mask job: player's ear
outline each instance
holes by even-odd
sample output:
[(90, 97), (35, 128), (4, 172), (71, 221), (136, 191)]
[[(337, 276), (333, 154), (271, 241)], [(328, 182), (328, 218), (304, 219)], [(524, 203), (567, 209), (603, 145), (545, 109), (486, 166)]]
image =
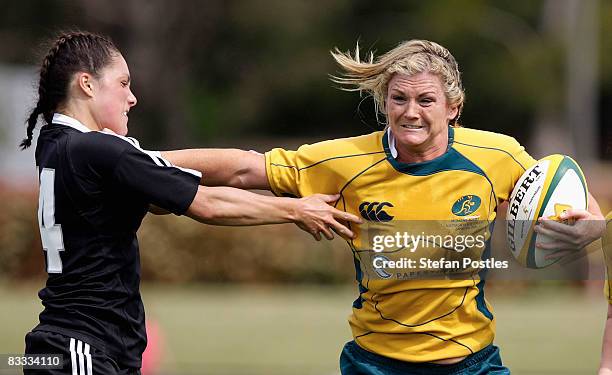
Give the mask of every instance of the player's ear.
[(76, 75), (76, 82), (78, 89), (88, 97), (94, 97), (94, 81), (93, 77), (91, 74), (84, 72), (78, 72)]
[(450, 121), (456, 118), (459, 110), (458, 106), (449, 106), (448, 111), (447, 110), (448, 114), (447, 117), (448, 121)]

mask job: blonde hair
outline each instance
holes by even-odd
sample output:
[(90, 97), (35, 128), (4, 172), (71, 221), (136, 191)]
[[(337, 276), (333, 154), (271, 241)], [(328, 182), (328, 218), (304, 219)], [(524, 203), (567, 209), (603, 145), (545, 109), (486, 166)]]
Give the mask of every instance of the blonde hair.
[(343, 53), (336, 47), (330, 54), (344, 71), (341, 76), (331, 76), (332, 81), (341, 85), (341, 90), (352, 91), (357, 91), (371, 95), (374, 99), (376, 111), (385, 114), (385, 102), (389, 82), (395, 73), (410, 75), (425, 72), (436, 74), (441, 80), (446, 98), (450, 106), (457, 106), (458, 112), (452, 121), (455, 125), (462, 111), (465, 99), (465, 95), (457, 62), (450, 52), (444, 47), (434, 42), (423, 40), (410, 40), (401, 43), (393, 49), (375, 59), (371, 51), (365, 62), (360, 59), (359, 43), (355, 49), (354, 56), (349, 52)]

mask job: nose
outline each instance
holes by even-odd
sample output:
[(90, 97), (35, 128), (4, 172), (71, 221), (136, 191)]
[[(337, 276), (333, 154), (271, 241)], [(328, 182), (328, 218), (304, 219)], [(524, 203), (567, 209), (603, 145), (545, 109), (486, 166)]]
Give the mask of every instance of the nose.
[(130, 89), (130, 94), (128, 98), (128, 103), (130, 106), (131, 107), (135, 106), (137, 103), (137, 99), (136, 97)]
[(417, 119), (421, 116), (419, 116), (418, 104), (413, 101), (407, 101), (406, 103), (406, 107), (403, 115), (408, 119)]

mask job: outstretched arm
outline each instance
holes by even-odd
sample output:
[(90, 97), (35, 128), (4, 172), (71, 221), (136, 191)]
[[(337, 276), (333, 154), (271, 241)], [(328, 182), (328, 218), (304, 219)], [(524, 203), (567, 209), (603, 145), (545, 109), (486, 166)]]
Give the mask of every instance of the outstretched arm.
[(247, 192), (238, 189), (271, 189), (266, 173), (265, 155), (252, 151), (246, 151), (235, 149), (189, 149), (163, 152), (162, 156), (176, 166), (202, 171), (202, 181), (207, 187), (200, 187), (192, 204), (186, 214), (193, 218), (206, 223), (221, 225), (251, 225), (293, 222), (320, 241), (321, 233), (328, 239), (333, 239), (332, 230), (345, 238), (353, 238), (353, 233), (347, 227), (337, 221), (361, 223), (361, 219), (353, 215), (340, 211), (329, 205), (338, 199), (339, 195), (332, 196), (317, 194), (300, 199), (268, 197)]
[(200, 186), (193, 201), (186, 214), (192, 218), (208, 224), (221, 225), (234, 225), (239, 226), (286, 223), (293, 222), (317, 239), (321, 240), (321, 232), (328, 239), (334, 239), (331, 229), (346, 239), (354, 236), (353, 232), (340, 222), (361, 223), (361, 219), (351, 214), (338, 210), (329, 204), (339, 199), (339, 195), (327, 195), (317, 194), (300, 199), (265, 196), (238, 189), (227, 187), (208, 187)]
[(253, 189), (270, 190), (270, 186), (266, 175), (265, 164), (265, 155), (254, 151), (245, 151), (237, 149), (186, 149), (184, 150), (168, 151), (162, 152), (162, 156), (173, 164), (181, 167), (188, 168), (200, 171), (203, 175), (202, 180), (207, 186), (229, 186), (244, 189)]

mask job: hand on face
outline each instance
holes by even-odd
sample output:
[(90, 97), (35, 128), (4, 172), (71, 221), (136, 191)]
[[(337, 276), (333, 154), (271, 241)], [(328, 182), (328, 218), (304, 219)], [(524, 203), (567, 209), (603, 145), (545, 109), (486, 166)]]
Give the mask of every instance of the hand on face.
[(389, 82), (386, 101), (386, 110), (388, 122), (395, 139), (400, 156), (405, 155), (422, 154), (427, 158), (434, 158), (444, 153), (447, 146), (447, 132), (448, 122), (457, 116), (458, 107), (450, 107), (447, 102), (446, 96), (439, 77), (433, 73), (425, 72), (408, 76), (400, 73), (394, 75)]

